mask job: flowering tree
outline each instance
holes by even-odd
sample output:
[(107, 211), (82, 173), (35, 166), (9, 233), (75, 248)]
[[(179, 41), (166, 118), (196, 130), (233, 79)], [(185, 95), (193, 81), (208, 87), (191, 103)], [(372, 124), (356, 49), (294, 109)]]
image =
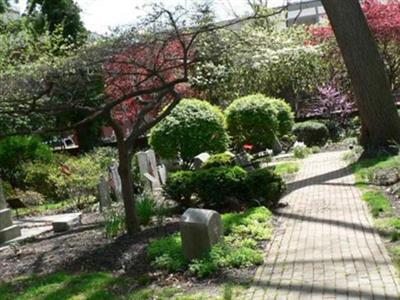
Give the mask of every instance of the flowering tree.
[(304, 40), (309, 38), (308, 34), (304, 27), (296, 27), (285, 29), (280, 29), (271, 25), (261, 26), (256, 23), (249, 23), (239, 30), (227, 30), (213, 33), (213, 35), (204, 41), (204, 46), (200, 49), (206, 53), (221, 53), (221, 55), (215, 56), (196, 67), (196, 72), (193, 81), (194, 87), (205, 93), (208, 98), (220, 103), (229, 102), (239, 97), (256, 93), (262, 93), (267, 95), (290, 100), (293, 109), (297, 110), (297, 100), (313, 92), (317, 86), (324, 83), (327, 79), (323, 61), (321, 49), (319, 45), (304, 44)]
[[(135, 209), (135, 198), (131, 173), (131, 160), (136, 149), (138, 139), (169, 114), (178, 103), (187, 90), (187, 84), (191, 69), (199, 60), (195, 47), (196, 42), (202, 34), (221, 29), (232, 24), (216, 25), (204, 18), (204, 14), (197, 11), (190, 12), (181, 10), (173, 12), (158, 6), (150, 16), (136, 27), (116, 37), (110, 38), (82, 48), (66, 57), (11, 69), (1, 73), (0, 97), (1, 135), (62, 131), (75, 128), (101, 118), (114, 129), (117, 141), (119, 164), (128, 233), (132, 234), (140, 229)], [(60, 116), (77, 113), (81, 116), (78, 120), (67, 118), (60, 120)], [(256, 14), (243, 19), (264, 18), (269, 16)]]

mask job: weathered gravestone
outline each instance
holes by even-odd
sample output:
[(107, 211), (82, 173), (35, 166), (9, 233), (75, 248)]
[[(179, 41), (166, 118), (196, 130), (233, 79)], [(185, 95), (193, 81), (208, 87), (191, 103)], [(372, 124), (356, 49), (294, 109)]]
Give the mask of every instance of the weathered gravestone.
[(185, 211), (180, 220), (180, 229), (183, 251), (186, 258), (190, 260), (204, 256), (206, 254), (211, 250), (212, 246), (216, 244), (222, 240), (223, 232), (222, 224), (220, 215), (216, 211), (203, 209), (190, 208)]
[(100, 176), (100, 178), (98, 186), (98, 190), (100, 207), (100, 211), (102, 211), (111, 207), (111, 203), (110, 190), (108, 182), (105, 180), (104, 176)]
[(203, 152), (194, 157), (193, 162), (193, 167), (196, 169), (198, 169), (210, 158), (210, 154), (206, 152)]
[(162, 165), (157, 166), (158, 174), (160, 179), (160, 183), (163, 185), (166, 184), (167, 178), (167, 169), (165, 165), (164, 164), (160, 164)]
[(7, 208), (1, 180), (0, 181), (0, 244), (21, 236), (21, 230), (19, 226), (15, 225), (13, 225), (11, 217), (11, 210)]
[(115, 195), (117, 199), (118, 202), (122, 202), (123, 201), (122, 190), (122, 185), (120, 176), (118, 170), (118, 165), (115, 161), (109, 168), (111, 176), (112, 182), (114, 189)]
[(154, 151), (150, 149), (145, 152), (138, 152), (137, 155), (138, 162), (140, 173), (142, 177), (145, 181), (146, 185), (145, 187), (152, 190), (153, 191), (158, 189), (161, 187), (160, 182), (155, 155)]

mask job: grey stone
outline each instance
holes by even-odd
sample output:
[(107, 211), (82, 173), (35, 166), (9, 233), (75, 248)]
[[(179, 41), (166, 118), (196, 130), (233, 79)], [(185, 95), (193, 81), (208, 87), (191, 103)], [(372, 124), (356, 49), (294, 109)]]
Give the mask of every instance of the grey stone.
[(247, 170), (250, 171), (255, 169), (250, 159), (251, 157), (248, 153), (244, 152), (242, 152), (236, 155), (234, 160), (236, 161), (234, 162)]
[(0, 210), (1, 210), (7, 207), (6, 200), (4, 194), (2, 183), (1, 178), (0, 180)]
[(203, 164), (210, 158), (210, 154), (206, 152), (204, 152), (194, 157), (193, 161), (193, 165), (195, 169), (199, 169), (202, 165)]
[(81, 213), (73, 213), (71, 214), (67, 214), (56, 216), (52, 222), (53, 230), (55, 232), (63, 232), (67, 231), (73, 227), (81, 222)]
[(161, 187), (160, 180), (158, 172), (157, 164), (154, 150), (150, 149), (145, 152), (139, 152), (136, 154), (137, 156), (140, 173), (143, 179), (145, 179), (145, 187), (153, 191), (158, 189)]
[(3, 209), (1, 210), (0, 211), (0, 230), (4, 229), (13, 225), (12, 222), (11, 214), (12, 214), (10, 209)]
[(16, 225), (12, 225), (12, 226), (0, 230), (0, 244), (1, 244), (21, 236), (21, 231), (20, 227)]
[(4, 194), (1, 179), (0, 181), (0, 244), (4, 243), (8, 241), (16, 238), (20, 236), (21, 234), (21, 230), (19, 226), (15, 225), (13, 225), (12, 221), (12, 217), (11, 210), (7, 208), (7, 206)]
[(221, 217), (216, 211), (203, 209), (190, 208), (185, 211), (180, 220), (180, 230), (182, 242), (183, 252), (186, 258), (190, 260), (192, 259), (199, 258), (206, 254), (211, 250), (212, 246), (216, 244), (222, 240), (223, 232)]
[(102, 211), (106, 208), (110, 208), (111, 207), (111, 203), (110, 190), (108, 183), (105, 179), (104, 176), (101, 176), (100, 179), (98, 186), (99, 198), (100, 207), (100, 211)]
[(164, 164), (160, 164), (162, 165), (157, 166), (158, 174), (159, 174), (160, 182), (162, 185), (166, 184), (167, 178), (167, 169), (165, 165)]
[(372, 178), (373, 183), (377, 185), (386, 186), (394, 184), (398, 182), (399, 182), (400, 178), (399, 169), (395, 168), (391, 168), (389, 169), (380, 169), (376, 170), (373, 174), (373, 180)]
[(122, 192), (122, 185), (120, 176), (118, 170), (118, 163), (115, 162), (109, 167), (110, 171), (111, 177), (113, 184), (115, 194), (118, 202), (122, 202), (123, 201)]

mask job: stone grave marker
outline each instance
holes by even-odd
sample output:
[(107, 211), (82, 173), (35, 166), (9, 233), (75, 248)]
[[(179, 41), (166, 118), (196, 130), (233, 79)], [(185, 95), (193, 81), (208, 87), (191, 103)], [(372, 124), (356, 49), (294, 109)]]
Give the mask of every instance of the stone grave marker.
[(21, 236), (21, 230), (19, 226), (15, 225), (13, 225), (11, 215), (11, 210), (7, 208), (3, 189), (1, 179), (0, 181), (0, 244)]
[(109, 167), (112, 181), (116, 197), (118, 202), (122, 202), (123, 201), (122, 192), (122, 185), (120, 176), (118, 170), (118, 164), (115, 162)]
[(203, 163), (204, 163), (210, 158), (210, 154), (206, 152), (204, 152), (194, 157), (193, 161), (193, 165), (195, 169), (199, 169)]
[(160, 164), (162, 165), (157, 166), (158, 174), (160, 179), (160, 183), (163, 185), (166, 184), (167, 178), (167, 169), (165, 165), (164, 164)]
[(145, 188), (153, 190), (151, 191), (157, 190), (161, 187), (155, 155), (154, 150), (150, 149), (145, 152), (138, 152), (137, 155), (138, 162), (140, 173), (143, 179), (145, 179)]
[(182, 242), (183, 252), (186, 258), (190, 260), (201, 257), (211, 250), (212, 246), (216, 244), (222, 240), (223, 232), (221, 217), (216, 211), (204, 209), (189, 208), (185, 211), (180, 220), (180, 230)]
[(111, 207), (111, 203), (110, 190), (108, 183), (105, 179), (104, 176), (100, 176), (99, 184), (98, 185), (99, 199), (100, 207), (100, 211), (102, 211)]

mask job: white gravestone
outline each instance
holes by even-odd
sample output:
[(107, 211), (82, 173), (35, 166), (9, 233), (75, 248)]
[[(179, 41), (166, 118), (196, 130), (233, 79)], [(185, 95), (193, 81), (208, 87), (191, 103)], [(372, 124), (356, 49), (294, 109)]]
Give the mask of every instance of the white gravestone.
[(118, 203), (123, 201), (122, 192), (122, 185), (120, 176), (118, 170), (118, 164), (114, 162), (110, 167), (109, 170), (110, 168), (111, 177), (115, 193)]
[(208, 253), (211, 250), (212, 246), (216, 244), (222, 240), (223, 232), (221, 217), (216, 211), (203, 209), (190, 208), (185, 211), (180, 220), (180, 229), (183, 251), (186, 258), (190, 260), (201, 257)]
[(19, 226), (15, 225), (13, 225), (11, 217), (11, 210), (7, 208), (6, 202), (3, 189), (1, 179), (0, 182), (0, 244), (21, 236), (21, 230)]
[(100, 211), (102, 211), (111, 207), (111, 203), (110, 190), (108, 182), (105, 180), (104, 176), (100, 176), (100, 178), (98, 186), (99, 199), (100, 207)]

